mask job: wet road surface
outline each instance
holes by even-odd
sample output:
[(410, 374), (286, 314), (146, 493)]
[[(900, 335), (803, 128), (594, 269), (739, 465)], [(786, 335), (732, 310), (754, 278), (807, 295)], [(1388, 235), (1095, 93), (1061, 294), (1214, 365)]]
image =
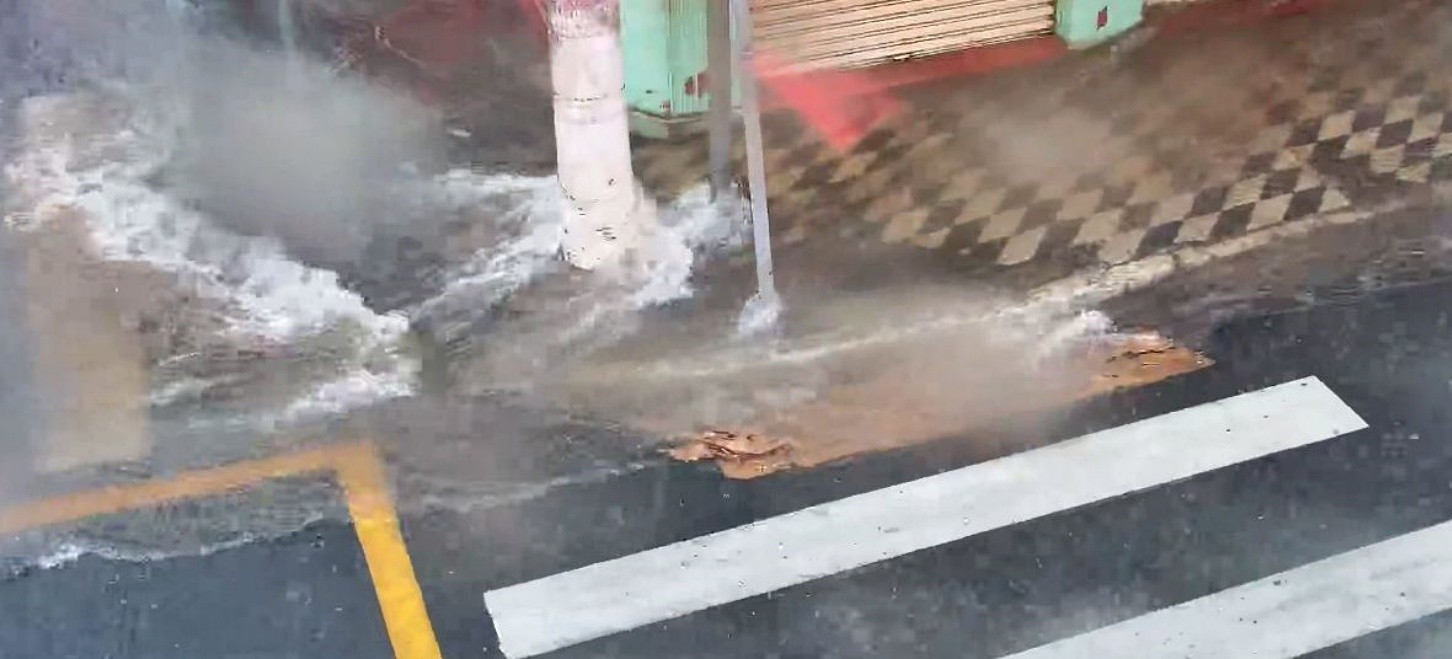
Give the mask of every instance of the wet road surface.
[[(0, 657), (783, 657), (1000, 657), (1042, 646), (1041, 656), (1159, 656), (1212, 630), (1240, 644), (1194, 656), (1443, 657), (1448, 644), (1447, 566), (1431, 555), (1451, 514), (1446, 413), (1452, 343), (1446, 337), (1452, 285), (1436, 283), (1370, 295), (1290, 296), (1273, 315), (1247, 302), (1228, 323), (1181, 298), (1155, 313), (1157, 299), (1113, 317), (1162, 327), (1188, 322), (1215, 368), (1032, 418), (1007, 418), (962, 436), (749, 482), (724, 480), (714, 470), (631, 453), (641, 439), (606, 424), (470, 406), (453, 417), (413, 398), (357, 414), (371, 433), (393, 467), (387, 479), (347, 444), (298, 460), (289, 441), (195, 427), (186, 417), (148, 464), (107, 465), (92, 482), (131, 481), (127, 486), (0, 511), (0, 543), (79, 523), (93, 543), (51, 545), (44, 559), (23, 561), (0, 579)], [(1383, 17), (1370, 10), (1152, 46), (1112, 77), (1078, 75), (1095, 61), (909, 95), (923, 109), (844, 155), (813, 147), (798, 125), (775, 143), (773, 200), (786, 244), (803, 244), (783, 272), (788, 289), (886, 288), (922, 273), (971, 287), (1002, 282), (1015, 293), (1068, 274), (1155, 259), (1192, 266), (1302, 231), (1335, 236), (1301, 273), (1223, 261), (1227, 291), (1192, 287), (1188, 298), (1250, 299), (1274, 279), (1292, 289), (1355, 272), (1368, 253), (1403, 249), (1383, 244), (1397, 207), (1434, 210), (1452, 169), (1441, 26), (1446, 4), (1419, 0)], [(642, 175), (700, 181), (672, 144), (640, 150)], [(1221, 400), (1255, 401), (1227, 439), (1209, 422)], [(1165, 636), (1130, 653), (1076, 651), (1087, 643), (1108, 647), (1138, 632)], [(298, 510), (272, 486), (306, 472), (311, 497)], [(1267, 388), (1305, 381), (1312, 397), (1264, 402)], [(1079, 155), (1051, 180), (1039, 180), (1043, 160)], [(451, 501), (423, 481), (439, 474), (465, 501)], [(1367, 242), (1325, 228), (1339, 221), (1376, 236)], [(184, 469), (262, 454), (263, 458), (201, 473)], [(1419, 239), (1445, 233), (1439, 216), (1414, 228)], [(25, 345), (0, 345), (7, 367), (27, 356)], [(1283, 268), (1301, 246), (1289, 243), (1267, 260)], [(1080, 154), (1040, 144), (1084, 137)], [(845, 248), (856, 241), (882, 249), (877, 261)], [(1361, 588), (1390, 588), (1347, 604), (1337, 598)], [(139, 299), (158, 295), (152, 279), (138, 279)], [(318, 427), (319, 436), (348, 436), (355, 428)], [(244, 350), (228, 365), (260, 363)]]
[(393, 656), (357, 541), (346, 525), (319, 524), (285, 541), (253, 544), (212, 554), (148, 562), (115, 561), (90, 554), (57, 569), (38, 569), (12, 577), (6, 584), (0, 633), (6, 657), (200, 657), (259, 658), (352, 657), (381, 659)]
[[(558, 615), (543, 621), (542, 632), (525, 632), (518, 614), (487, 608), (485, 594), (797, 511), (947, 472), (950, 479), (995, 465), (990, 458), (1044, 443), (1064, 451), (1063, 441), (1184, 410), (1205, 410), (1205, 404), (1312, 376), (1325, 386), (1317, 397), (1286, 410), (1269, 403), (1265, 414), (1306, 414), (1310, 422), (1348, 408), (1368, 426), (1307, 434), (1284, 452), (1269, 450), (1222, 468), (1208, 468), (1233, 440), (1207, 440), (1181, 457), (1197, 465), (1184, 480), (1130, 455), (1122, 465), (1085, 461), (1107, 483), (1126, 476), (1148, 478), (1142, 491), (1091, 497), (1082, 507), (1053, 493), (1007, 489), (1000, 493), (1050, 501), (1045, 511), (917, 549), (910, 542), (869, 565), (836, 571), (845, 544), (892, 537), (851, 527), (803, 538), (806, 570), (760, 596), (710, 595), (724, 604), (625, 629), (544, 654), (563, 657), (747, 657), (1006, 656), (1264, 579), (1296, 581), (1281, 573), (1452, 520), (1452, 441), (1446, 401), (1452, 390), (1452, 341), (1447, 334), (1452, 284), (1439, 282), (1372, 295), (1349, 304), (1327, 305), (1234, 321), (1213, 331), (1203, 348), (1219, 365), (1172, 381), (1103, 398), (1044, 420), (1004, 420), (988, 431), (812, 470), (745, 482), (723, 480), (709, 468), (659, 463), (591, 483), (557, 487), (536, 498), (464, 511), (403, 505), (402, 534), (437, 643), (444, 657), (505, 656), (498, 647), (530, 648), (529, 634), (565, 637), (585, 617), (571, 608), (586, 592), (560, 592)], [(207, 555), (137, 562), (90, 555), (52, 567), (21, 570), (0, 584), (0, 646), (6, 656), (131, 657), (390, 656), (389, 635), (356, 532), (330, 520), (281, 539), (245, 543)], [(1440, 657), (1452, 615), (1380, 614), (1395, 607), (1362, 603), (1316, 621), (1295, 618), (1300, 608), (1260, 610), (1271, 630), (1241, 630), (1236, 641), (1248, 649), (1297, 628), (1310, 644), (1282, 657)], [(741, 555), (717, 569), (767, 583), (781, 558), (765, 552)], [(971, 502), (945, 499), (930, 507), (900, 510), (905, 535)], [(651, 608), (670, 592), (638, 592), (599, 612), (602, 617)], [(712, 566), (684, 565), (675, 588), (712, 590)], [(1205, 418), (1191, 415), (1190, 427), (1140, 439), (1146, 442), (1184, 441)], [(635, 582), (672, 584), (672, 575), (622, 573), (621, 588)], [(1343, 584), (1398, 583), (1396, 570)], [(1047, 466), (1040, 447), (1020, 454), (1028, 465)], [(1444, 577), (1452, 566), (1434, 562), (1422, 568)], [(1434, 540), (1409, 535), (1408, 552)], [(1336, 595), (1312, 589), (1307, 601)], [(1159, 656), (1151, 645), (1136, 656)]]

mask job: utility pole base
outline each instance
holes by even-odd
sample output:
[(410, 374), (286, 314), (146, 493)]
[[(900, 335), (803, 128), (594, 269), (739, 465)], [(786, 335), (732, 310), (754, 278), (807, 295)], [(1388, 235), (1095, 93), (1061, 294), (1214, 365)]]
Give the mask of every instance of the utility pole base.
[(641, 248), (650, 232), (657, 227), (657, 211), (655, 203), (638, 185), (631, 183), (630, 192), (607, 202), (583, 206), (567, 202), (561, 251), (563, 259), (573, 267), (584, 270), (607, 268), (622, 263), (628, 254)]
[(635, 180), (631, 160), (627, 106), (624, 95), (624, 64), (620, 41), (618, 0), (550, 0), (551, 59), (558, 174), (565, 201), (561, 255), (572, 266), (586, 270), (605, 268), (620, 262), (631, 252), (640, 248), (646, 235), (655, 228), (655, 207)]

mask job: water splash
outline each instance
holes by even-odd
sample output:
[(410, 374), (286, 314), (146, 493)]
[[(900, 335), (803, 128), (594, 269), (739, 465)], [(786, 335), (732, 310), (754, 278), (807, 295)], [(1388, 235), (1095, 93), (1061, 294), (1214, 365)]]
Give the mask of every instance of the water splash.
[(737, 322), (737, 333), (739, 337), (745, 338), (758, 337), (770, 333), (779, 328), (778, 324), (782, 311), (781, 300), (774, 290), (768, 289), (755, 294), (745, 303)]
[(661, 214), (659, 228), (647, 237), (641, 271), (636, 272), (637, 290), (631, 303), (638, 308), (658, 305), (692, 296), (695, 291), (690, 278), (703, 257), (739, 248), (745, 244), (747, 228), (743, 206), (739, 200), (713, 201), (709, 186), (703, 183), (690, 189), (667, 206)]
[(562, 270), (557, 257), (560, 244), (559, 214), (553, 211), (563, 199), (554, 177), (530, 177), (511, 175), (492, 175), (460, 168), (441, 175), (425, 186), (415, 186), (410, 193), (422, 203), (436, 203), (445, 211), (484, 207), (496, 209), (489, 221), (499, 237), (490, 245), (478, 249), (470, 260), (454, 269), (442, 292), (416, 306), (411, 315), (424, 318), (463, 311), (461, 304), (482, 313), (529, 283), (546, 274)]
[[(402, 344), (412, 322), (450, 319), (466, 328), (532, 283), (567, 270), (558, 257), (561, 241), (559, 185), (554, 178), (455, 170), (434, 177), (402, 177), (388, 193), (414, 214), (473, 214), (495, 238), (447, 275), (442, 292), (408, 309), (383, 314), (369, 308), (360, 295), (342, 286), (337, 273), (297, 262), (278, 239), (238, 235), (225, 229), (171, 191), (153, 184), (176, 156), (175, 134), (164, 123), (178, 118), (149, 115), (114, 99), (77, 95), (32, 98), (26, 104), (30, 138), (4, 170), (26, 202), (7, 217), (13, 225), (36, 228), (73, 213), (85, 222), (95, 251), (104, 259), (144, 264), (175, 276), (179, 283), (222, 305), (228, 341), (249, 345), (293, 346), (305, 339), (342, 329), (353, 345), (352, 367), (311, 386), (279, 414), (281, 419), (343, 411), (376, 400), (410, 394), (417, 364), (403, 354)], [(668, 204), (637, 254), (618, 269), (582, 286), (542, 314), (540, 321), (552, 327), (545, 346), (567, 348), (605, 340), (630, 330), (635, 313), (693, 295), (692, 273), (702, 255), (743, 245), (745, 223), (740, 215), (712, 201), (704, 185)], [(152, 399), (165, 402), (194, 398), (211, 385), (227, 382), (189, 377), (158, 383)], [(522, 354), (539, 348), (539, 342), (524, 341), (514, 350)]]
[(286, 67), (288, 82), (295, 85), (302, 83), (302, 56), (299, 50), (299, 33), (296, 23), (296, 10), (294, 0), (276, 0), (277, 23), (279, 38), (282, 46)]
[[(87, 165), (82, 136), (68, 131), (57, 141), (34, 144), (20, 153), (4, 170), (9, 181), (31, 200), (30, 209), (10, 214), (13, 225), (35, 225), (77, 210), (91, 229), (89, 237), (99, 255), (108, 260), (140, 262), (177, 275), (203, 292), (227, 301), (233, 309), (230, 329), (238, 335), (266, 341), (286, 341), (330, 327), (343, 320), (354, 322), (379, 339), (395, 338), (407, 328), (402, 315), (377, 314), (367, 308), (359, 296), (340, 287), (336, 273), (305, 266), (290, 259), (280, 242), (266, 237), (242, 237), (218, 228), (202, 215), (146, 182), (158, 172), (167, 149), (130, 127), (99, 136), (92, 149), (120, 148), (125, 157)], [(36, 115), (58, 117), (60, 98), (52, 97), (28, 101), (27, 109)]]
[[(453, 270), (442, 293), (418, 305), (410, 314), (417, 319), (433, 319), (452, 313), (472, 319), (487, 315), (494, 306), (545, 276), (563, 273), (568, 269), (558, 257), (562, 244), (562, 215), (556, 211), (563, 198), (555, 177), (525, 177), (483, 174), (464, 170), (448, 173), (434, 181), (447, 207), (496, 206), (490, 225), (499, 236), (493, 243), (477, 250), (472, 259)], [(593, 283), (573, 291), (573, 301), (561, 300), (561, 308), (570, 308), (572, 317), (559, 319), (559, 337), (565, 341), (587, 332), (614, 315), (633, 312), (690, 297), (694, 292), (692, 276), (702, 256), (739, 247), (745, 238), (740, 216), (711, 202), (708, 188), (701, 186), (690, 190), (661, 210), (659, 226), (645, 235), (640, 250), (617, 267), (592, 273)]]
[(374, 397), (403, 395), (415, 366), (397, 350), (408, 328), (408, 318), (398, 313), (381, 314), (369, 309), (359, 295), (342, 287), (336, 273), (295, 262), (275, 238), (241, 236), (220, 228), (206, 216), (151, 183), (174, 153), (165, 131), (154, 130), (148, 118), (113, 100), (85, 94), (28, 98), (22, 109), (27, 138), (4, 168), (4, 176), (16, 194), (5, 220), (14, 227), (41, 231), (54, 222), (82, 222), (91, 251), (104, 260), (144, 265), (172, 276), (178, 285), (218, 304), (226, 340), (243, 345), (274, 346), (341, 329), (352, 343), (354, 363), (335, 386), (315, 392), (315, 400), (335, 406), (340, 400), (364, 401), (361, 383), (373, 383)]

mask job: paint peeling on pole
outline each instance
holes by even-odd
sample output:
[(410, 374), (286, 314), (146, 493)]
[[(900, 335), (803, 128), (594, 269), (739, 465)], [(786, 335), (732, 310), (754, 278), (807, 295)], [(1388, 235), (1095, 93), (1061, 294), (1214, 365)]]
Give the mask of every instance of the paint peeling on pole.
[(626, 252), (637, 246), (654, 220), (654, 207), (635, 181), (630, 154), (627, 107), (624, 94), (624, 66), (620, 40), (618, 0), (547, 0), (551, 33), (551, 67), (559, 179), (566, 200), (562, 252), (566, 262), (588, 271), (619, 261)]

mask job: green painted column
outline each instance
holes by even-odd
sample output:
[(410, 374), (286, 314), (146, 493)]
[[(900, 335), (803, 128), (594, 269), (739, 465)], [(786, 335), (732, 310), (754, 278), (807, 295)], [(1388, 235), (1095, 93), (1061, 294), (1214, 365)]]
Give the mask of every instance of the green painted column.
[(1142, 20), (1144, 0), (1058, 0), (1056, 11), (1056, 33), (1072, 48), (1084, 48), (1091, 47), (1124, 33)]
[(707, 66), (707, 0), (621, 0), (621, 36), (624, 50), (626, 99), (631, 112), (631, 131), (648, 137), (664, 137), (697, 124), (707, 110), (709, 99), (707, 79), (704, 74)]

